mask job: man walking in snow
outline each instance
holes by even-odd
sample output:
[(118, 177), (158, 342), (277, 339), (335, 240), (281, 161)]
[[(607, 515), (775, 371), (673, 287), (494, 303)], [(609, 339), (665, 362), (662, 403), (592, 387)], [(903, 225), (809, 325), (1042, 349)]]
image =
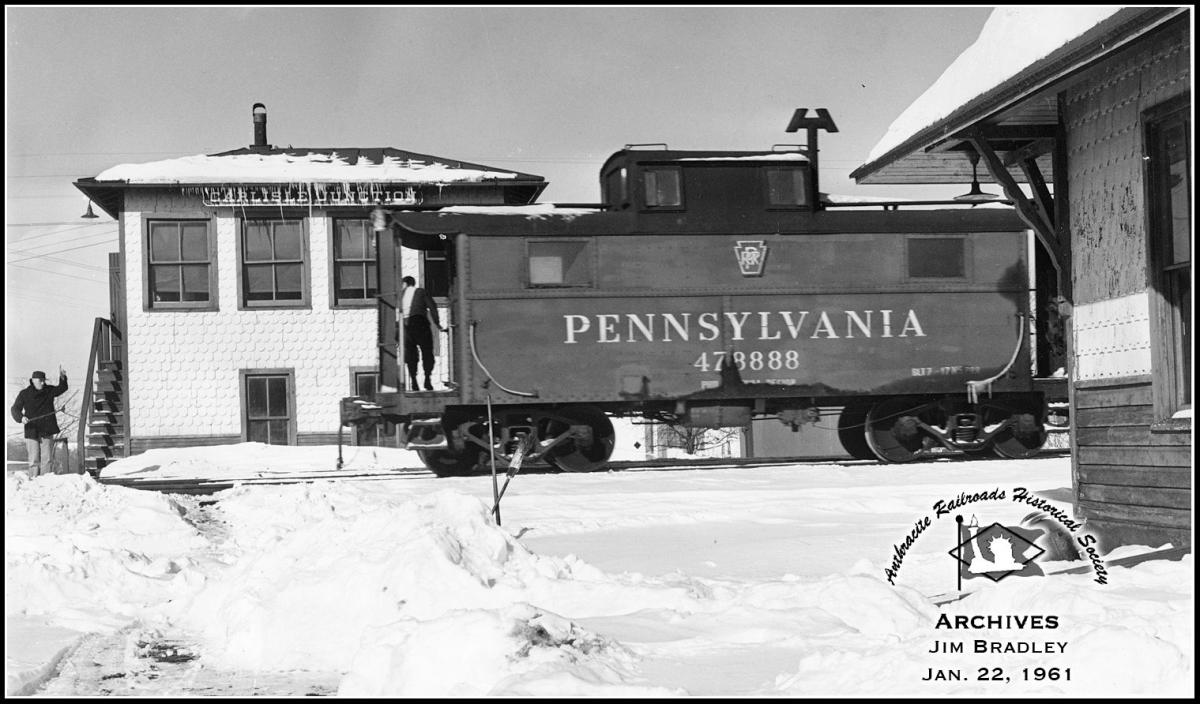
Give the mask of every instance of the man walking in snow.
[(35, 370), (31, 376), (29, 386), (20, 391), (11, 409), (11, 415), (15, 421), (23, 423), (25, 440), (28, 454), (29, 470), (30, 477), (51, 473), (55, 437), (60, 431), (57, 423), (54, 399), (68, 390), (67, 376), (60, 367), (59, 372), (59, 382), (57, 386), (47, 385), (45, 372)]

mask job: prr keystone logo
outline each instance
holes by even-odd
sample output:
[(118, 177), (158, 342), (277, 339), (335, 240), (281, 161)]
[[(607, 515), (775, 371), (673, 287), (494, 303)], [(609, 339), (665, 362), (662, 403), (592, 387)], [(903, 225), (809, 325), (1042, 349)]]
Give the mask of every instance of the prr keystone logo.
[(764, 240), (755, 241), (738, 241), (734, 248), (737, 261), (741, 274), (746, 277), (762, 275), (767, 255), (767, 247)]

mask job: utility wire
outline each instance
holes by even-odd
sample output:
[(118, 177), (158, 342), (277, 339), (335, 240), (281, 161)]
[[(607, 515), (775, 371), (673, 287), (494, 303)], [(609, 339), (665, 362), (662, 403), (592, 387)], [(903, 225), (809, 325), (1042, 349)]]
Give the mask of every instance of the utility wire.
[[(111, 244), (111, 241), (102, 241), (65, 249), (57, 250), (59, 252), (75, 251), (75, 250), (104, 245)], [(6, 264), (11, 265), (20, 262), (43, 257), (47, 255), (36, 255), (14, 260), (6, 260)]]

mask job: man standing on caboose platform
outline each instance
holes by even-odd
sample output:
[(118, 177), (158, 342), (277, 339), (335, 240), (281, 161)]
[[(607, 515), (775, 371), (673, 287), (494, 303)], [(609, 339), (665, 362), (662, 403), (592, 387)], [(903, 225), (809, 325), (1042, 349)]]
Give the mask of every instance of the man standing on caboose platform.
[(54, 399), (68, 390), (67, 376), (60, 366), (58, 386), (47, 385), (45, 372), (35, 370), (31, 376), (29, 385), (19, 393), (11, 409), (11, 414), (14, 420), (24, 425), (24, 434), (28, 455), (30, 478), (51, 473), (55, 437), (60, 431), (57, 421)]
[(414, 277), (406, 276), (402, 278), (401, 301), (401, 312), (404, 328), (404, 358), (408, 371), (410, 382), (410, 389), (415, 390), (420, 388), (417, 383), (418, 352), (419, 351), (424, 372), (424, 390), (433, 390), (431, 377), (435, 364), (433, 352), (433, 337), (430, 322), (443, 332), (447, 331), (441, 325), (436, 305), (423, 288), (417, 288)]

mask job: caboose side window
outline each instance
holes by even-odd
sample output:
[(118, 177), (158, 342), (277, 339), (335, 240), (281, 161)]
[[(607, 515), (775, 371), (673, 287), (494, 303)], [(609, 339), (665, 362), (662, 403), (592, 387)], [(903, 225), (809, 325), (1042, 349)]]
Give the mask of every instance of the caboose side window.
[(333, 250), (334, 302), (336, 306), (352, 306), (373, 305), (378, 291), (375, 257), (375, 236), (369, 221), (365, 219), (335, 219), (333, 231)]
[(246, 220), (243, 225), (239, 253), (241, 275), (239, 281), (243, 307), (305, 307), (309, 305), (309, 290), (307, 271), (307, 245), (303, 221), (299, 219), (284, 220)]
[(666, 167), (664, 168), (646, 168), (643, 172), (646, 204), (646, 208), (677, 208), (682, 207), (681, 173), (679, 167)]
[(798, 168), (767, 168), (766, 172), (769, 207), (795, 207), (807, 205), (807, 189), (805, 181), (805, 172)]
[(966, 278), (965, 253), (965, 239), (961, 237), (915, 237), (908, 240), (907, 245), (908, 273), (910, 278)]
[(171, 309), (216, 310), (216, 263), (215, 240), (210, 231), (210, 223), (206, 220), (152, 220), (147, 223), (146, 270), (147, 299), (146, 306), (148, 310)]
[(1146, 116), (1146, 156), (1147, 196), (1150, 212), (1149, 230), (1150, 274), (1152, 314), (1154, 410), (1157, 419), (1169, 418), (1191, 408), (1191, 260), (1190, 103), (1181, 98), (1151, 111)]
[(572, 240), (561, 240), (557, 241), (528, 241), (528, 273), (530, 286), (590, 286), (592, 282), (591, 264), (586, 254), (588, 250), (588, 241)]

